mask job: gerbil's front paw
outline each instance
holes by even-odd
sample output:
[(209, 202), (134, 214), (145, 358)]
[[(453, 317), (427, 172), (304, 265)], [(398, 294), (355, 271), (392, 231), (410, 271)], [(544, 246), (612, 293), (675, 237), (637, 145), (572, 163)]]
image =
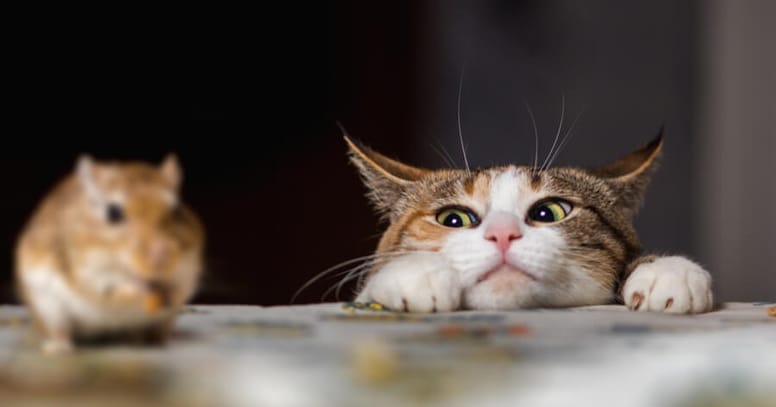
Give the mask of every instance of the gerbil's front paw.
[(44, 354), (49, 355), (59, 355), (72, 353), (73, 349), (73, 344), (69, 339), (61, 338), (50, 338), (43, 341), (41, 348)]
[(365, 302), (370, 301), (377, 302), (392, 310), (399, 311), (422, 312), (443, 312), (452, 311), (458, 308), (460, 304), (461, 291), (457, 275), (440, 255), (433, 253), (420, 252), (406, 255), (393, 260), (376, 272), (358, 296), (357, 301)]
[(106, 290), (106, 294), (113, 302), (120, 303), (133, 303), (138, 301), (144, 299), (146, 295), (146, 291), (143, 286), (134, 282), (121, 282), (123, 283), (111, 286)]
[(683, 257), (677, 256), (657, 257), (654, 261), (639, 264), (626, 281), (623, 290), (624, 303), (629, 309), (637, 311), (652, 311), (683, 314), (692, 313), (700, 313), (710, 311), (713, 305), (711, 285), (711, 278), (708, 272), (695, 263)]

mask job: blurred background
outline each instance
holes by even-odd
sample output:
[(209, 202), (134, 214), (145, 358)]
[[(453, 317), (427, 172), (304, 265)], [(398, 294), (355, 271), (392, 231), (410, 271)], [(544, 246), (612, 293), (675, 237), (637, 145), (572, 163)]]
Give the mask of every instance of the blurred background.
[[(35, 10), (33, 15), (19, 16), (8, 40), (5, 145), (0, 156), (0, 180), (6, 189), (0, 204), (0, 302), (17, 302), (11, 287), (14, 241), (37, 203), (57, 180), (72, 170), (78, 153), (88, 152), (101, 159), (135, 159), (159, 162), (167, 151), (177, 152), (185, 169), (184, 197), (203, 219), (208, 232), (208, 268), (196, 303), (288, 304), (293, 293), (314, 275), (340, 262), (373, 252), (383, 227), (369, 209), (355, 171), (348, 164), (337, 120), (356, 138), (385, 153), (418, 166), (437, 167), (447, 165), (437, 150), (446, 151), (459, 166), (463, 163), (457, 139), (457, 92), (463, 67), (461, 126), (472, 166), (532, 162), (534, 135), (526, 105), (535, 113), (540, 137), (540, 156), (547, 155), (565, 104), (567, 129), (579, 114), (570, 142), (557, 159), (557, 165), (599, 166), (651, 140), (665, 124), (665, 156), (636, 224), (646, 250), (661, 253), (685, 253), (707, 266), (714, 276), (719, 301), (773, 300), (776, 295), (776, 188), (776, 121), (775, 3), (770, 1), (438, 1), (347, 1), (258, 6), (250, 10), (216, 9)], [(323, 280), (302, 291), (296, 303), (316, 302), (337, 280)], [(341, 299), (349, 299), (353, 288), (346, 285)]]

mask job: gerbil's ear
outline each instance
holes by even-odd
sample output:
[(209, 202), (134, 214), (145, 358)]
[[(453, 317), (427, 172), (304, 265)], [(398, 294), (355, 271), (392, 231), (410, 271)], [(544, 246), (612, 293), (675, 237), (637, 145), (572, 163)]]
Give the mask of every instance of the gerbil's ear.
[(349, 159), (358, 169), (363, 180), (369, 191), (368, 196), (377, 210), (384, 215), (388, 214), (402, 195), (407, 187), (411, 186), (416, 181), (420, 179), (431, 171), (410, 166), (384, 156), (359, 142), (352, 140), (346, 136), (344, 138), (349, 147)]
[(663, 128), (661, 128), (657, 137), (647, 144), (604, 167), (589, 171), (593, 174), (607, 180), (619, 194), (618, 203), (622, 207), (624, 207), (627, 214), (632, 217), (638, 212), (643, 201), (645, 190), (652, 176), (657, 168), (663, 145)]
[(160, 165), (159, 170), (162, 175), (173, 187), (177, 189), (179, 187), (182, 180), (182, 170), (177, 157), (178, 156), (173, 153), (168, 154)]
[(76, 171), (76, 175), (82, 188), (90, 200), (94, 201), (100, 199), (101, 195), (95, 181), (95, 162), (93, 158), (87, 154), (83, 154), (77, 159)]

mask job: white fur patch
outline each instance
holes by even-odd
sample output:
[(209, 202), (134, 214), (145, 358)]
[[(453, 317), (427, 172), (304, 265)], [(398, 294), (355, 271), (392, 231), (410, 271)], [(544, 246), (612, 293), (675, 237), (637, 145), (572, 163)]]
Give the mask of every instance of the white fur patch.
[(457, 278), (457, 274), (440, 254), (431, 252), (417, 252), (403, 256), (391, 261), (372, 277), (359, 295), (356, 301), (375, 301), (384, 305), (393, 310), (401, 310), (405, 309), (414, 312), (430, 312), (434, 311), (443, 312), (455, 310), (459, 307), (461, 288)]
[(69, 330), (67, 310), (63, 303), (68, 301), (77, 302), (72, 296), (72, 292), (68, 288), (66, 283), (60, 275), (50, 268), (42, 267), (27, 270), (21, 274), (23, 283), (26, 287), (28, 294), (27, 298), (37, 312), (38, 316), (47, 327), (55, 329)]
[(713, 297), (711, 287), (711, 277), (707, 271), (697, 264), (681, 256), (660, 257), (652, 262), (639, 265), (628, 278), (623, 289), (624, 303), (631, 309), (638, 311), (652, 311), (684, 314), (689, 313), (700, 313), (710, 311), (713, 305)]
[(161, 312), (157, 315), (149, 316), (144, 310), (140, 301), (136, 307), (121, 306), (115, 307), (95, 303), (81, 294), (72, 289), (61, 273), (46, 267), (39, 267), (27, 270), (22, 273), (23, 282), (26, 286), (28, 300), (36, 311), (43, 324), (50, 329), (72, 334), (75, 327), (72, 323), (76, 323), (80, 333), (89, 334), (98, 333), (110, 330), (144, 325), (168, 317), (167, 313)]
[(501, 211), (516, 214), (519, 210), (520, 196), (525, 194), (520, 186), (525, 184), (522, 174), (518, 173), (517, 169), (513, 167), (509, 167), (508, 169), (495, 176), (491, 183), (490, 199), (489, 204), (489, 212), (494, 211)]

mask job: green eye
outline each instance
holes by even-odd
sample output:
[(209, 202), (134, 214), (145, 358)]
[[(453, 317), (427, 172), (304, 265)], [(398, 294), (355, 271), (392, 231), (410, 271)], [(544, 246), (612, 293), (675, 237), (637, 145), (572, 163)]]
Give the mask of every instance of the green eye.
[(441, 210), (436, 217), (436, 221), (443, 226), (454, 228), (469, 227), (476, 225), (478, 221), (477, 217), (469, 210), (461, 208), (447, 208)]
[(572, 209), (571, 204), (565, 201), (556, 199), (541, 202), (533, 207), (529, 212), (528, 216), (530, 220), (541, 223), (554, 223), (566, 218)]

